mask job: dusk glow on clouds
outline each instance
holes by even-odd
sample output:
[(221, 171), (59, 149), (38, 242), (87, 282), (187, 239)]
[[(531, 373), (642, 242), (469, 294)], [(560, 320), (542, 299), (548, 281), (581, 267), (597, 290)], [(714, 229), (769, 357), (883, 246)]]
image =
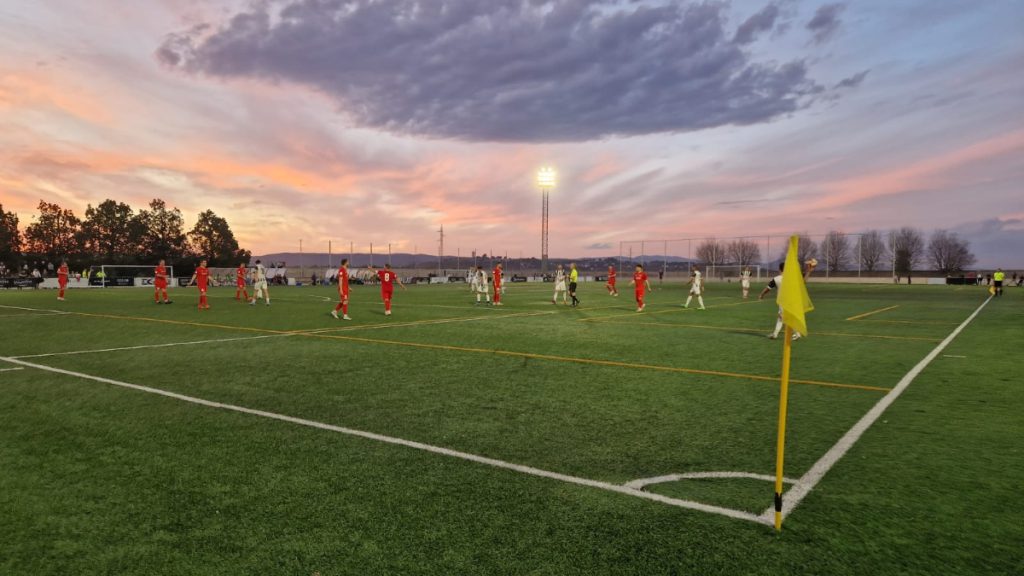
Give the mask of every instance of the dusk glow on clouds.
[(392, 245), (395, 251), (436, 252), (438, 227), (445, 226), (447, 251), (539, 255), (540, 196), (532, 180), (539, 166), (553, 165), (560, 177), (551, 197), (551, 254), (558, 257), (617, 255), (620, 240), (860, 231), (903, 226), (950, 229), (969, 239), (983, 266), (1024, 267), (1024, 34), (1024, 4), (1013, 2), (828, 2), (788, 0), (739, 2), (456, 0), (347, 0), (90, 2), (13, 0), (0, 5), (0, 201), (28, 224), (40, 198), (83, 212), (109, 197), (140, 208), (156, 196), (181, 209), (189, 225), (206, 208), (228, 219), (243, 246), (258, 254), (281, 251), (326, 251), (327, 245)]

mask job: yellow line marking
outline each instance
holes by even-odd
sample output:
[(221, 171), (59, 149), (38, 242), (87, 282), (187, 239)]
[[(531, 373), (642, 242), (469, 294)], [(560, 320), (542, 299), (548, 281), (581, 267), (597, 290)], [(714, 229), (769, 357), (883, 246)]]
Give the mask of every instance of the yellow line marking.
[(451, 318), (414, 321), (399, 323), (389, 323), (385, 322), (372, 324), (333, 327), (320, 329), (296, 330), (291, 332), (299, 334), (304, 333), (317, 334), (322, 333), (384, 328), (410, 327), (422, 325), (432, 325), (450, 323), (520, 317), (529, 317), (554, 314), (554, 310), (544, 312), (526, 312), (497, 315), (484, 314), (480, 315)]
[[(267, 329), (143, 317), (77, 312), (69, 312), (74, 315), (123, 320), (143, 321), (231, 330), (238, 330), (274, 334), (292, 334), (313, 338), (344, 340), (364, 343), (379, 344), (427, 349), (466, 352), (595, 365), (714, 376), (761, 381), (776, 382), (779, 377), (665, 366), (560, 356), (494, 349), (486, 349), (434, 344), (398, 341), (339, 335)], [(887, 392), (889, 388), (854, 384), (848, 384), (810, 380), (800, 380), (792, 379), (790, 383), (837, 388)]]
[(890, 310), (900, 307), (898, 305), (891, 306), (875, 310), (846, 318), (845, 320), (849, 321), (853, 321)]
[[(606, 324), (640, 325), (644, 326), (665, 327), (682, 327), (723, 331), (762, 334), (767, 331), (760, 329), (705, 325), (683, 323), (667, 322), (643, 322), (613, 321)], [(849, 337), (921, 341), (938, 342), (942, 340), (938, 338), (901, 336), (866, 334), (815, 331), (811, 335), (818, 336)]]

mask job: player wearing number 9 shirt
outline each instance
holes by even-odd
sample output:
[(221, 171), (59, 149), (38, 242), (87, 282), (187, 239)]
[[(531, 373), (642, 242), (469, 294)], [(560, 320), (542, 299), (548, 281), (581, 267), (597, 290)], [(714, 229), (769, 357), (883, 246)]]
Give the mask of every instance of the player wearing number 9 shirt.
[(380, 281), (382, 298), (385, 308), (385, 315), (391, 315), (391, 302), (394, 290), (394, 283), (397, 283), (403, 290), (407, 289), (391, 268), (390, 264), (385, 264), (385, 268), (381, 270), (377, 270), (377, 275)]

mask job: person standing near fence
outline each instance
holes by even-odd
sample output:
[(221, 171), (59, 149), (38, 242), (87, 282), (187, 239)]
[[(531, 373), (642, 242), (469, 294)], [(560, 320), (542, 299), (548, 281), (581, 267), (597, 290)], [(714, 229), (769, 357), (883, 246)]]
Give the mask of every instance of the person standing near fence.
[(59, 288), (58, 301), (65, 301), (65, 292), (68, 282), (69, 269), (66, 260), (62, 260), (57, 272)]
[(248, 275), (247, 267), (245, 262), (241, 262), (236, 270), (236, 292), (235, 299), (240, 300), (249, 301), (249, 297), (246, 286), (246, 279)]
[(578, 271), (575, 262), (570, 263), (569, 281), (569, 295), (572, 300), (572, 306), (575, 307), (579, 305), (580, 301), (576, 294), (578, 283)]
[(608, 266), (608, 277), (606, 285), (608, 291), (610, 296), (619, 296), (616, 287), (616, 270), (614, 266)]
[(201, 310), (210, 308), (208, 301), (207, 295), (209, 279), (209, 271), (207, 267), (207, 260), (203, 258), (190, 279), (189, 286), (196, 284), (199, 290), (199, 298), (198, 309)]
[(270, 306), (270, 301), (266, 271), (260, 260), (256, 260), (255, 265), (251, 273), (253, 281), (254, 292), (250, 301), (250, 305), (255, 306), (256, 302), (262, 294), (265, 299), (266, 306)]
[(494, 294), (493, 303), (495, 306), (499, 306), (503, 305), (501, 301), (502, 293), (502, 263), (497, 263), (492, 271), (492, 277), (494, 289)]
[(999, 267), (993, 275), (993, 285), (995, 292), (995, 296), (1002, 296), (1003, 292), (1003, 285), (1005, 278), (1005, 272)]
[(702, 298), (703, 286), (703, 277), (698, 267), (694, 266), (691, 273), (691, 277), (688, 283), (690, 287), (689, 293), (686, 301), (683, 307), (687, 309), (694, 295), (698, 300), (700, 310), (705, 310), (705, 306)]
[(741, 272), (741, 279), (742, 295), (743, 299), (747, 299), (749, 294), (751, 273), (750, 267), (744, 266)]
[[(157, 304), (171, 304), (168, 296), (167, 285), (168, 280), (167, 275), (167, 271), (164, 259), (161, 259), (156, 267), (154, 271), (154, 299)], [(163, 298), (162, 302), (160, 297), (162, 292)]]
[(342, 260), (337, 273), (337, 282), (339, 297), (339, 302), (331, 313), (332, 316), (337, 319), (339, 310), (343, 314), (342, 318), (345, 320), (351, 320), (348, 314), (348, 307), (350, 291), (349, 285), (348, 258)]
[(636, 264), (633, 280), (629, 284), (635, 287), (635, 299), (637, 303), (637, 312), (642, 312), (645, 307), (644, 299), (645, 289), (648, 291), (653, 291), (650, 286), (647, 275), (645, 273), (641, 264)]

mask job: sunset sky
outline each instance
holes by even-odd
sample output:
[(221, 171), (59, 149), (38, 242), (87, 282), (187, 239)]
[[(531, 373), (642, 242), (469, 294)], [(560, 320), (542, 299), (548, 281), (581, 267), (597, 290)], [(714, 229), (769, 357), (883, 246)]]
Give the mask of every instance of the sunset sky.
[(490, 251), (539, 255), (540, 196), (533, 175), (544, 164), (556, 167), (560, 182), (551, 195), (551, 256), (580, 257), (618, 254), (620, 240), (860, 231), (906, 225), (949, 229), (968, 239), (982, 266), (1024, 267), (1024, 2), (923, 0), (727, 2), (480, 0), (298, 0), (243, 2), (184, 0), (3, 0), (0, 14), (0, 203), (28, 225), (40, 199), (61, 204), (82, 216), (87, 206), (111, 197), (139, 209), (156, 196), (181, 209), (189, 227), (206, 208), (227, 218), (243, 246), (258, 254), (283, 251), (326, 251), (328, 239), (339, 245), (392, 244), (394, 251), (437, 252), (437, 227), (445, 225), (447, 252)]

